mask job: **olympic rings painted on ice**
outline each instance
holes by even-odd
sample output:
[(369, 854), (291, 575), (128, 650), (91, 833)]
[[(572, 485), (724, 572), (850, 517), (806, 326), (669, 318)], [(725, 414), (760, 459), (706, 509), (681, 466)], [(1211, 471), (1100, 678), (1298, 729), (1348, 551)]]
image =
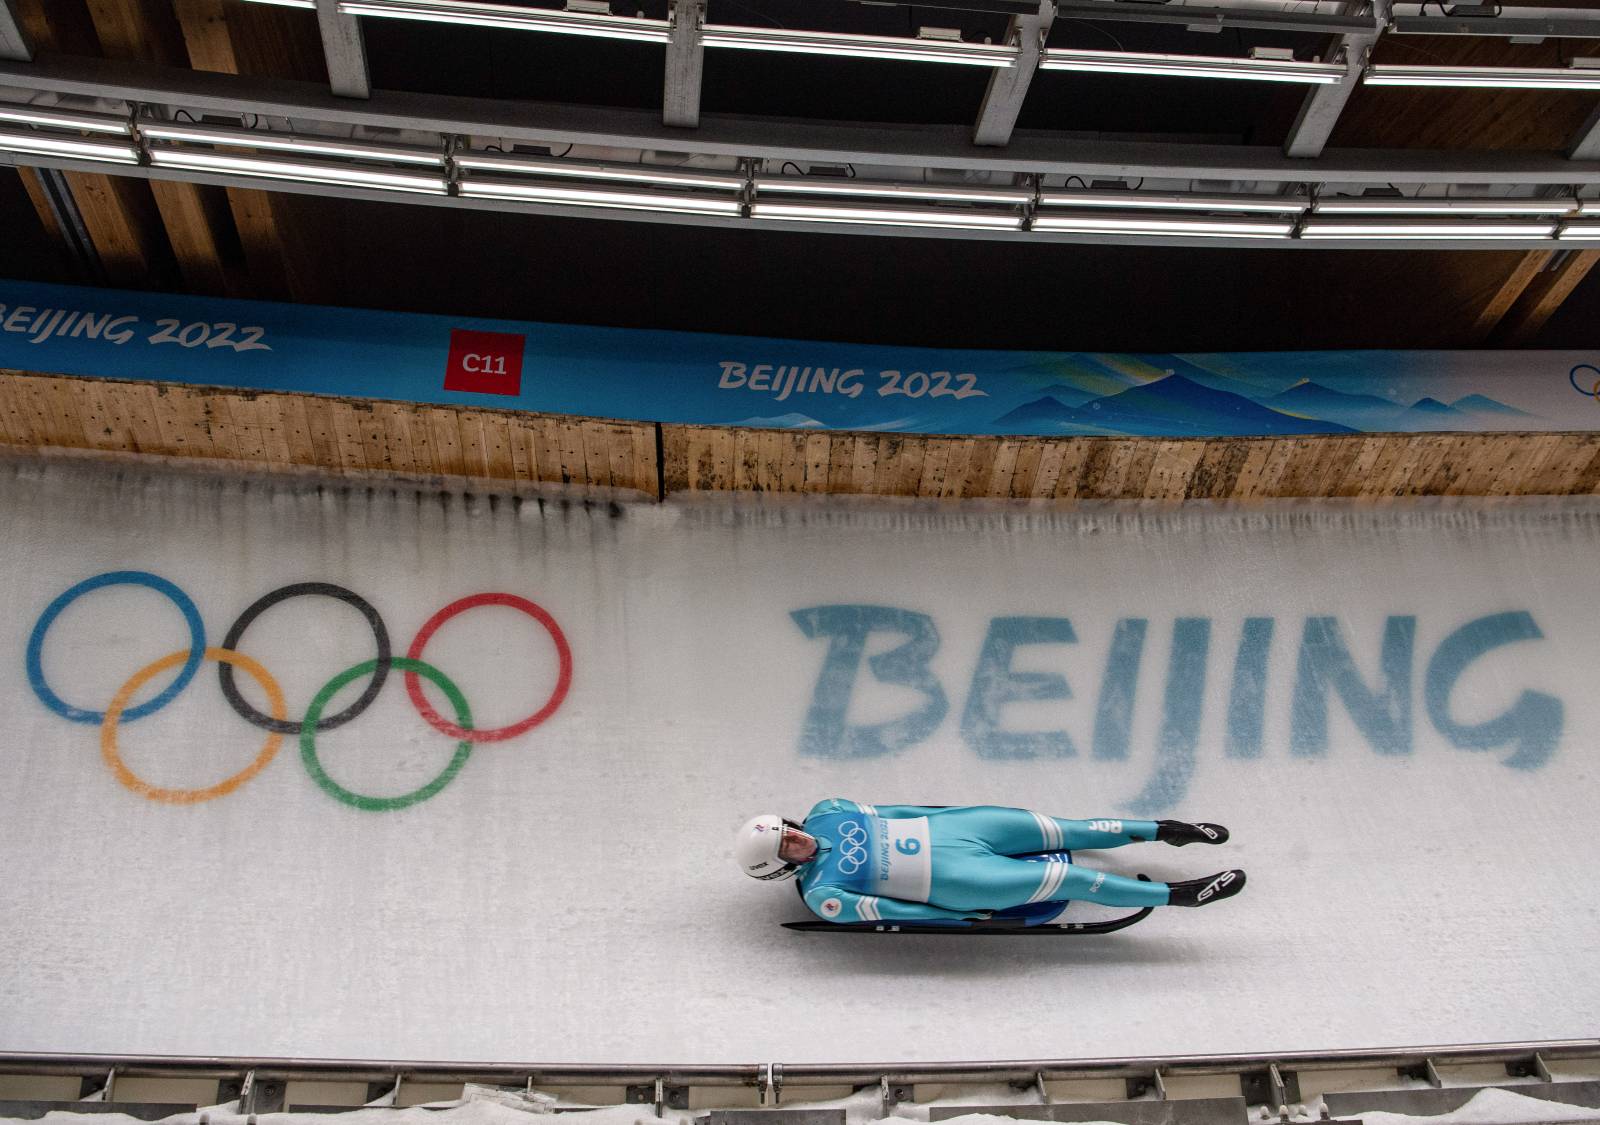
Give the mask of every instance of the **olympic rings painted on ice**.
[[(429, 618), (412, 641), (406, 657), (394, 657), (387, 628), (374, 606), (352, 591), (330, 583), (306, 582), (282, 586), (254, 601), (230, 626), (220, 647), (206, 647), (203, 623), (194, 602), (175, 584), (150, 572), (111, 571), (77, 583), (51, 601), (35, 624), (27, 645), (26, 662), (29, 685), (47, 708), (69, 721), (100, 724), (102, 757), (122, 785), (148, 799), (177, 804), (194, 804), (229, 794), (259, 773), (277, 755), (283, 735), (299, 735), (302, 762), (315, 783), (328, 795), (355, 808), (388, 812), (423, 802), (440, 792), (463, 767), (475, 743), (507, 740), (542, 724), (560, 707), (571, 685), (571, 649), (557, 621), (538, 604), (510, 593), (480, 593), (456, 600)], [(114, 585), (144, 586), (169, 598), (184, 615), (192, 646), (168, 655), (137, 671), (116, 693), (105, 712), (67, 704), (47, 683), (43, 670), (43, 646), (51, 625), (68, 606), (88, 592)], [(504, 605), (531, 616), (548, 632), (555, 645), (559, 666), (556, 686), (544, 704), (530, 716), (504, 727), (476, 731), (465, 695), (444, 673), (419, 656), (440, 625), (466, 610), (486, 605)], [(254, 759), (246, 768), (214, 785), (195, 789), (159, 787), (135, 775), (121, 758), (116, 737), (121, 726), (165, 707), (185, 688), (205, 659), (217, 662), (222, 693), (237, 714), (270, 735)], [(428, 724), (459, 741), (451, 760), (435, 778), (411, 792), (388, 798), (359, 794), (331, 779), (316, 752), (316, 733), (339, 727), (363, 713), (374, 702), (393, 666), (404, 672), (408, 695)], [(302, 720), (289, 719), (281, 687), (262, 665), (237, 649), (248, 627), (263, 612), (282, 601), (301, 596), (328, 596), (352, 606), (365, 617), (376, 641), (377, 656), (339, 673), (318, 691)], [(270, 714), (263, 714), (242, 697), (234, 675), (235, 667), (246, 672), (267, 695)], [(361, 695), (344, 710), (325, 716), (323, 712), (340, 690), (364, 675), (371, 678)], [(136, 693), (159, 674), (182, 665), (174, 681), (148, 702), (129, 707)], [(420, 676), (442, 689), (455, 713), (455, 723), (442, 718), (423, 695)]]
[[(246, 768), (219, 783), (203, 789), (166, 788), (154, 786), (135, 775), (121, 759), (116, 740), (117, 729), (127, 703), (140, 688), (156, 675), (188, 660), (193, 650), (179, 650), (148, 665), (134, 674), (119, 690), (108, 707), (101, 728), (101, 749), (103, 758), (121, 783), (134, 792), (153, 800), (179, 804), (195, 804), (231, 793), (262, 770), (277, 754), (282, 740), (279, 732), (270, 734), (258, 755)], [(280, 687), (259, 663), (241, 653), (215, 647), (204, 649), (204, 658), (228, 667), (239, 666), (254, 678), (267, 694), (275, 721), (283, 721), (285, 703)]]
[[(263, 596), (249, 606), (230, 627), (221, 647), (228, 650), (236, 650), (245, 630), (261, 613), (282, 601), (299, 596), (327, 596), (351, 605), (365, 617), (374, 634), (377, 645), (377, 658), (373, 663), (373, 678), (364, 691), (346, 710), (318, 720), (316, 730), (330, 730), (342, 725), (364, 712), (377, 697), (387, 677), (391, 660), (391, 647), (386, 627), (377, 611), (365, 600), (350, 590), (329, 583), (307, 582), (281, 587)], [(223, 663), (218, 667), (222, 692), (235, 711), (252, 724), (280, 734), (301, 734), (302, 724), (279, 717), (274, 718), (260, 714), (240, 694), (233, 677), (231, 664)]]
[(558, 682), (549, 699), (538, 711), (514, 724), (485, 730), (471, 730), (444, 720), (425, 698), (415, 671), (406, 671), (405, 678), (408, 694), (423, 718), (436, 729), (450, 736), (473, 742), (498, 741), (514, 737), (542, 723), (560, 706), (570, 686), (572, 667), (570, 648), (560, 627), (544, 609), (529, 600), (507, 593), (483, 593), (462, 598), (441, 609), (422, 626), (408, 650), (407, 659), (420, 662), (423, 649), (441, 625), (453, 617), (469, 609), (486, 605), (501, 605), (517, 609), (531, 616), (548, 631), (555, 645), (559, 662)]
[(46, 634), (60, 613), (81, 596), (94, 590), (113, 585), (144, 586), (164, 595), (174, 602), (183, 614), (191, 636), (191, 646), (181, 671), (173, 683), (151, 700), (127, 710), (121, 717), (123, 721), (133, 721), (161, 709), (181, 692), (198, 670), (206, 648), (203, 625), (197, 608), (191, 599), (173, 583), (154, 574), (140, 571), (113, 571), (89, 578), (69, 588), (50, 603), (37, 621), (30, 635), (26, 653), (26, 665), (30, 686), (45, 705), (57, 714), (71, 721), (98, 724), (104, 721), (106, 713), (72, 706), (59, 698), (46, 682), (42, 667), (42, 650)]
[[(300, 744), (303, 763), (313, 779), (325, 792), (339, 800), (358, 808), (375, 811), (390, 811), (421, 802), (435, 795), (457, 774), (471, 753), (472, 745), (469, 740), (461, 740), (454, 755), (443, 771), (430, 782), (408, 794), (384, 798), (361, 795), (342, 787), (328, 776), (317, 755), (315, 747), (315, 732), (323, 727), (318, 721), (325, 706), (342, 687), (361, 676), (381, 671), (381, 660), (371, 660), (354, 666), (336, 676), (320, 690), (310, 705), (300, 729)], [(390, 657), (388, 661), (412, 676), (421, 673), (442, 689), (455, 709), (461, 727), (470, 731), (471, 715), (467, 702), (457, 686), (434, 667), (414, 659)]]

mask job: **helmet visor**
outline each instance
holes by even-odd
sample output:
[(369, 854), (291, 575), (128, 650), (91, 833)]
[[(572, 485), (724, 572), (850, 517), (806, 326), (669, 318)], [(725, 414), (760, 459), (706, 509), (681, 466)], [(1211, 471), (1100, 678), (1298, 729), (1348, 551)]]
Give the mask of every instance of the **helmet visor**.
[(778, 852), (779, 859), (791, 864), (802, 864), (813, 860), (817, 853), (817, 843), (815, 838), (787, 821), (781, 831)]

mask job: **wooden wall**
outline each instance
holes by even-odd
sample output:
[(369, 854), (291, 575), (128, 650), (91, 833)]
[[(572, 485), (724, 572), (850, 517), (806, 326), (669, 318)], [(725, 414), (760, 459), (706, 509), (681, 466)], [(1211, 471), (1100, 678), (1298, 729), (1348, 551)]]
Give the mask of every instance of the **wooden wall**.
[(950, 437), (856, 432), (780, 431), (635, 422), (293, 394), (243, 392), (169, 384), (0, 372), (0, 442), (21, 448), (72, 449), (220, 460), (259, 469), (312, 468), (336, 473), (463, 477), (510, 484), (559, 484), (632, 490), (655, 498), (678, 492), (741, 491), (1049, 500), (1106, 499), (1260, 499), (1278, 497), (1498, 496), (1600, 493), (1600, 433), (1330, 435), (1317, 437), (1191, 439)]

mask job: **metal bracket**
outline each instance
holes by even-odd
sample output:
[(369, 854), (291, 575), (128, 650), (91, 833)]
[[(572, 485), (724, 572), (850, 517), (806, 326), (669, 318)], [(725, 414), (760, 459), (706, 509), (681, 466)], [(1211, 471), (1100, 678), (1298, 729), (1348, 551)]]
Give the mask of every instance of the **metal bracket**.
[(1535, 1052), (1530, 1060), (1514, 1060), (1507, 1063), (1505, 1068), (1509, 1077), (1526, 1077), (1535, 1076), (1545, 1083), (1553, 1081), (1552, 1075), (1541, 1053)]
[(1270, 1063), (1266, 1069), (1240, 1074), (1241, 1092), (1249, 1105), (1264, 1105), (1276, 1110), (1280, 1117), (1287, 1116), (1289, 1105), (1300, 1101), (1301, 1096), (1297, 1072), (1280, 1070), (1276, 1063)]
[(892, 1112), (901, 1102), (912, 1100), (914, 1091), (912, 1086), (899, 1084), (891, 1084), (888, 1075), (882, 1075), (880, 1079), (880, 1093), (881, 1117), (886, 1118), (892, 1116)]
[(1150, 1078), (1141, 1077), (1131, 1077), (1125, 1080), (1125, 1088), (1127, 1100), (1133, 1100), (1141, 1098), (1153, 1090), (1157, 1100), (1163, 1101), (1167, 1100), (1167, 1093), (1163, 1077), (1160, 1068), (1156, 1068)]
[(664, 1076), (657, 1076), (652, 1083), (626, 1086), (625, 1097), (627, 1104), (653, 1104), (655, 1117), (663, 1117), (665, 1109), (686, 1110), (689, 1104), (688, 1087), (684, 1086), (667, 1084)]
[(1401, 1077), (1424, 1081), (1434, 1088), (1442, 1088), (1442, 1079), (1431, 1057), (1424, 1059), (1420, 1065), (1404, 1066), (1397, 1068), (1397, 1072)]
[(279, 1079), (263, 1079), (258, 1077), (255, 1071), (251, 1070), (245, 1076), (240, 1089), (240, 1115), (248, 1116), (263, 1113), (281, 1112), (284, 1108), (286, 1088), (286, 1083)]

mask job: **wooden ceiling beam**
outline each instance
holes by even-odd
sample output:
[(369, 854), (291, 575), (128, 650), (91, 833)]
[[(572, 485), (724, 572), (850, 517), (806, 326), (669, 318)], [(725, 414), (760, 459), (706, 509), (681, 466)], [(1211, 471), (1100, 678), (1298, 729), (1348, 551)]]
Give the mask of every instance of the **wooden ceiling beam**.
[[(241, 292), (226, 251), (238, 242), (221, 189), (181, 182), (151, 180), (148, 188), (187, 290), (218, 296)], [(146, 61), (168, 65), (187, 65), (189, 61), (182, 33), (172, 5), (164, 0), (85, 0), (104, 55), (109, 58)]]
[[(172, 251), (166, 239), (150, 187), (144, 182), (92, 173), (68, 172), (63, 175), (83, 225), (103, 267), (105, 280), (114, 285), (141, 286), (170, 266)], [(37, 48), (68, 53), (97, 55), (103, 52), (93, 17), (84, 0), (16, 0), (16, 11), (23, 28)], [(42, 222), (68, 246), (69, 242), (49, 206), (39, 172), (19, 168), (26, 189)]]
[[(248, 272), (251, 295), (269, 299), (287, 299), (303, 295), (304, 286), (297, 283), (289, 262), (280, 216), (281, 205), (276, 195), (252, 188), (230, 187), (223, 189)], [(173, 0), (173, 9), (183, 42), (187, 62), (193, 69), (228, 74), (245, 74), (240, 58), (241, 39), (222, 0)], [(260, 38), (271, 39), (272, 18), (278, 13), (268, 12), (262, 27), (250, 29)], [(254, 43), (256, 50), (271, 51), (272, 43)]]
[(1571, 251), (1535, 276), (1505, 316), (1491, 339), (1498, 346), (1517, 347), (1529, 344), (1550, 318), (1600, 259), (1600, 251)]
[(1481, 310), (1469, 333), (1472, 343), (1481, 343), (1488, 339), (1553, 256), (1553, 251), (1540, 251), (1524, 252), (1513, 270)]

